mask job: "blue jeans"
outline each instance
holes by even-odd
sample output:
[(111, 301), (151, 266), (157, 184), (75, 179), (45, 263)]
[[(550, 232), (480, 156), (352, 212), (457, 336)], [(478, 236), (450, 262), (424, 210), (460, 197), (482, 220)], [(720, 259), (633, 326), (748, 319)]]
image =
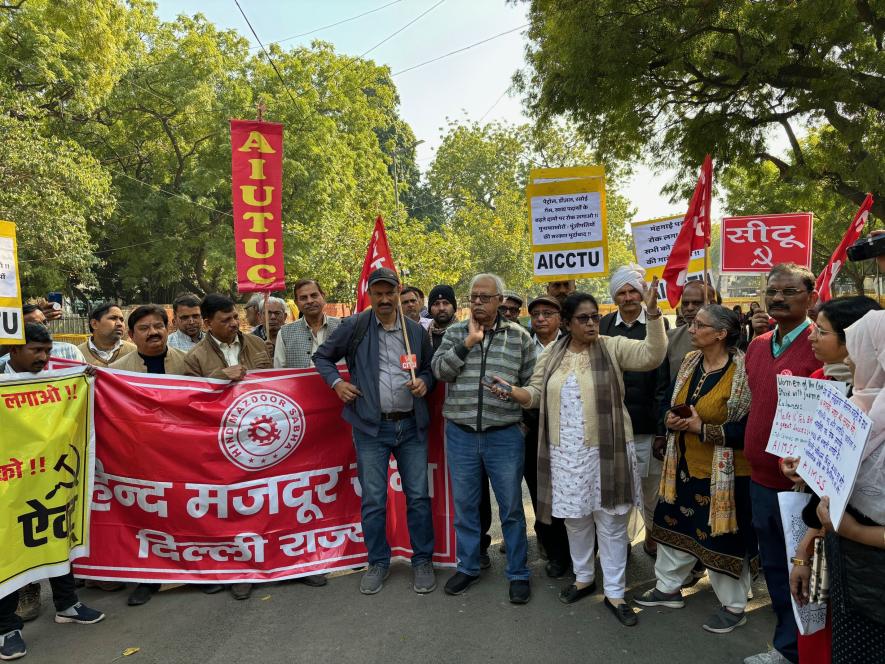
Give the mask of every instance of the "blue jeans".
[(407, 507), (407, 521), (413, 555), (411, 563), (415, 566), (433, 560), (434, 534), (428, 484), (427, 457), (427, 441), (419, 438), (414, 417), (396, 421), (382, 421), (377, 436), (371, 436), (354, 428), (353, 433), (357, 457), (358, 473), (362, 491), (361, 516), (364, 538), (368, 553), (369, 565), (390, 566), (391, 550), (386, 537), (389, 459), (392, 452), (397, 463)]
[(454, 502), (458, 565), (456, 570), (472, 576), (478, 576), (480, 572), (480, 544), (481, 530), (479, 509), (483, 469), (488, 476), (498, 504), (507, 557), (506, 577), (511, 580), (527, 580), (531, 576), (527, 564), (527, 539), (522, 497), (522, 481), (524, 461), (524, 437), (517, 424), (502, 429), (483, 433), (467, 432), (449, 421), (446, 425), (446, 449)]
[(789, 577), (786, 556), (786, 549), (777, 495), (778, 491), (758, 484), (750, 480), (750, 494), (752, 509), (752, 521), (757, 537), (766, 583), (777, 620), (773, 642), (774, 647), (786, 658), (794, 663), (798, 662), (798, 629), (793, 612), (790, 598)]

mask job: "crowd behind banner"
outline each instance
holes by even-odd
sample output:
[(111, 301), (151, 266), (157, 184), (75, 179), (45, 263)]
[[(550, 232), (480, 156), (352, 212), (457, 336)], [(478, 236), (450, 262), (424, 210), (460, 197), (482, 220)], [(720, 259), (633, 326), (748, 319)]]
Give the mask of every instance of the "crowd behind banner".
[[(414, 592), (429, 593), (436, 589), (434, 516), (428, 484), (428, 431), (434, 424), (428, 401), (439, 384), (445, 431), (445, 456), (452, 499), (457, 567), (444, 584), (444, 593), (455, 596), (488, 579), (492, 495), (499, 506), (506, 558), (505, 574), (510, 602), (524, 606), (532, 595), (522, 483), (528, 484), (535, 516), (535, 530), (548, 578), (563, 580), (558, 599), (567, 605), (602, 591), (604, 608), (625, 628), (639, 625), (637, 606), (679, 609), (687, 602), (683, 592), (707, 575), (720, 607), (699, 626), (715, 636), (744, 626), (752, 578), (763, 573), (777, 620), (770, 651), (749, 656), (745, 663), (885, 661), (885, 394), (885, 313), (876, 301), (860, 296), (818, 303), (814, 274), (794, 264), (781, 264), (768, 272), (763, 304), (748, 314), (721, 306), (717, 291), (700, 281), (686, 283), (674, 327), (658, 306), (658, 279), (646, 283), (643, 268), (630, 264), (611, 274), (610, 293), (618, 309), (602, 317), (594, 296), (576, 291), (574, 281), (548, 282), (545, 293), (527, 302), (530, 329), (518, 320), (524, 301), (493, 274), (475, 275), (466, 294), (471, 315), (457, 321), (458, 296), (450, 285), (436, 285), (426, 298), (419, 288), (403, 285), (395, 271), (380, 267), (367, 277), (371, 309), (343, 319), (324, 314), (325, 294), (316, 279), (299, 279), (292, 290), (302, 317), (290, 323), (284, 300), (257, 296), (245, 305), (250, 330), (244, 332), (234, 300), (222, 294), (182, 295), (173, 302), (171, 322), (162, 306), (142, 304), (127, 315), (113, 303), (95, 307), (90, 314), (91, 337), (78, 347), (52, 340), (42, 308), (24, 306), (26, 342), (0, 359), (0, 374), (10, 387), (38, 379), (53, 357), (107, 369), (214, 379), (236, 384), (261, 369), (313, 369), (343, 405), (340, 417), (352, 427), (360, 494), (360, 527), (368, 558), (359, 591), (368, 596), (382, 591), (392, 560), (388, 506), (390, 458), (394, 457), (405, 500)], [(802, 458), (777, 456), (767, 451), (778, 408), (779, 376), (805, 377), (843, 383), (851, 402), (871, 423), (844, 513), (830, 515), (830, 500), (801, 478)], [(21, 626), (40, 613), (39, 585), (33, 583), (0, 599), (0, 658), (12, 660), (27, 653)], [(75, 577), (55, 567), (50, 573), (56, 622), (96, 623), (105, 616), (78, 601)], [(655, 559), (655, 586), (627, 597), (626, 569), (634, 527), (645, 527), (642, 551)], [(782, 520), (783, 492), (804, 494), (799, 533)], [(129, 589), (128, 605), (144, 605), (158, 592), (160, 579), (144, 578)], [(200, 583), (203, 593), (229, 592), (238, 600), (250, 597), (253, 582)], [(4, 442), (4, 456), (41, 458), (18, 439)], [(807, 605), (818, 606), (817, 631), (796, 616)], [(324, 573), (312, 573), (296, 580), (316, 588), (328, 584)], [(260, 441), (276, 423), (255, 422), (251, 439)], [(94, 582), (106, 591), (121, 588), (120, 582)], [(595, 578), (598, 555), (603, 578)], [(63, 526), (56, 536), (71, 539)]]

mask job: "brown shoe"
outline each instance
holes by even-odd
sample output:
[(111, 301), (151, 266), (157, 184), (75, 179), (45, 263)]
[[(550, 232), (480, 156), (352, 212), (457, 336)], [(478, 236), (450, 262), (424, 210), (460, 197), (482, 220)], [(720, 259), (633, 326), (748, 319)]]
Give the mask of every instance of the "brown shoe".
[(649, 556), (656, 559), (657, 551), (657, 542), (647, 535), (643, 543), (643, 551)]
[(23, 622), (31, 621), (37, 618), (41, 612), (41, 587), (39, 582), (29, 584), (19, 591), (19, 597), (18, 606), (15, 612)]

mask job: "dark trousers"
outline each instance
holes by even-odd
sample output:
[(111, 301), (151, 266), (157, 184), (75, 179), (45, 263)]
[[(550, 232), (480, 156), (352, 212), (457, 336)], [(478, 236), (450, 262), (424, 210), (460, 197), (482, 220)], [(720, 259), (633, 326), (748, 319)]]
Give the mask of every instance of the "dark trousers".
[(777, 620), (773, 642), (774, 647), (786, 658), (795, 664), (798, 660), (798, 629), (794, 616), (790, 599), (789, 576), (786, 555), (787, 555), (777, 495), (779, 492), (750, 481), (750, 494), (752, 509), (752, 523), (757, 535), (760, 555), (765, 576), (766, 583)]
[[(571, 561), (568, 538), (564, 520), (556, 517), (551, 517), (551, 524), (545, 524), (536, 519), (534, 529), (538, 540), (545, 548), (549, 562), (557, 562), (566, 567), (570, 565)], [(538, 422), (536, 412), (528, 411), (524, 421), (527, 427), (525, 446), (524, 477), (530, 493), (533, 509), (537, 514), (538, 496), (538, 478), (537, 467), (538, 445)]]
[[(57, 611), (66, 610), (78, 602), (73, 574), (69, 573), (62, 576), (50, 578), (49, 580), (53, 596), (53, 601)], [(19, 595), (18, 590), (0, 599), (0, 636), (14, 630), (22, 630), (23, 622), (15, 613), (18, 605)]]
[(480, 524), (481, 530), (480, 547), (481, 553), (486, 553), (491, 543), (491, 537), (489, 533), (492, 521), (491, 499), (489, 479), (484, 469), (481, 472), (481, 490), (479, 512), (480, 510)]

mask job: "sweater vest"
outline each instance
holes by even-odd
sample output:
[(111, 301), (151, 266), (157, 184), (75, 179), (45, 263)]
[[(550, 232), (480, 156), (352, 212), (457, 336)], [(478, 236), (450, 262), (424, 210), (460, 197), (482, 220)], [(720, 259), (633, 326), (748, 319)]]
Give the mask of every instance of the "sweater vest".
[(808, 377), (822, 365), (815, 357), (808, 338), (814, 327), (813, 323), (799, 335), (780, 356), (775, 358), (772, 351), (772, 338), (776, 331), (771, 331), (753, 339), (749, 345), (746, 356), (746, 369), (752, 400), (746, 429), (744, 453), (751, 466), (751, 479), (758, 484), (776, 490), (789, 490), (793, 485), (780, 471), (779, 458), (765, 451), (773, 423), (778, 401), (777, 375)]

